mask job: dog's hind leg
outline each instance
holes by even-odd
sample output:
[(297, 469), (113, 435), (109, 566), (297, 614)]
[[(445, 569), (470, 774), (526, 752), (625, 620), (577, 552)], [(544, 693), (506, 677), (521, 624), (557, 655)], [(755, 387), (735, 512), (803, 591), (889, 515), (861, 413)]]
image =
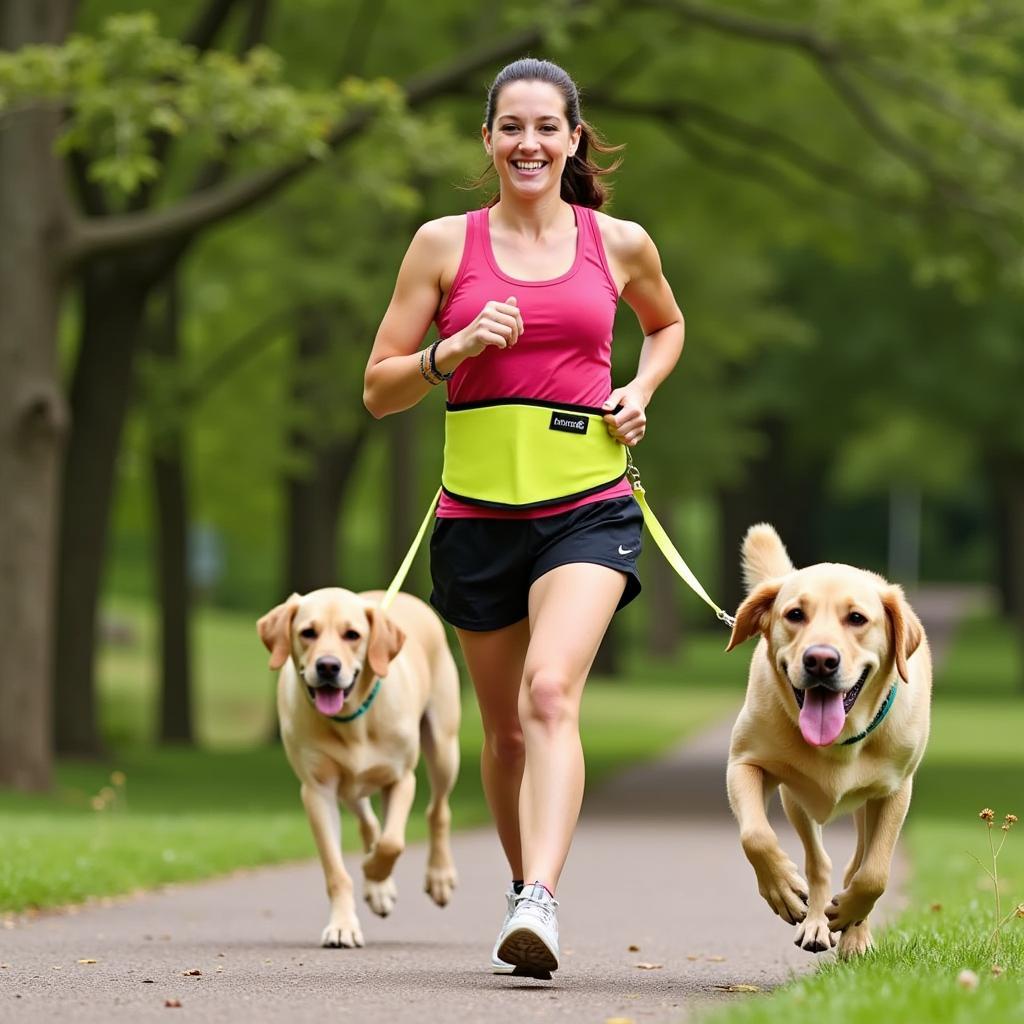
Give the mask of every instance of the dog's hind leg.
[(393, 908), (397, 895), (397, 890), (391, 875), (395, 863), (405, 847), (405, 828), (415, 795), (416, 780), (414, 772), (409, 770), (394, 784), (383, 791), (384, 817), (383, 830), (363, 862), (365, 898), (374, 912), (381, 916), (387, 916)]
[(822, 843), (822, 830), (820, 824), (809, 816), (786, 786), (780, 786), (780, 794), (784, 811), (802, 843), (805, 851), (805, 873), (808, 883), (809, 899), (805, 918), (797, 927), (795, 944), (808, 951), (816, 953), (830, 950), (836, 943), (836, 938), (830, 930), (825, 910), (831, 894), (831, 876), (832, 864)]
[(450, 844), (450, 829), (451, 817), (449, 797), (458, 775), (460, 752), (458, 738), (458, 719), (441, 723), (429, 707), (420, 724), (421, 740), (430, 786), (431, 794), (426, 813), (429, 832), (429, 849), (425, 885), (425, 890), (437, 905), (446, 905), (457, 882), (457, 876)]
[(358, 820), (364, 854), (369, 854), (379, 837), (380, 833), (380, 825), (369, 797), (363, 797), (355, 801), (346, 803), (346, 807)]

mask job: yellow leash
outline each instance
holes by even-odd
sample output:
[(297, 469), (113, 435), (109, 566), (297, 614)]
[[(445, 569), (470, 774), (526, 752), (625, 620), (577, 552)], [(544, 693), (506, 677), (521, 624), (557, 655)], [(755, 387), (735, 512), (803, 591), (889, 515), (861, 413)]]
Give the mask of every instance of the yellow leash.
[(646, 526), (653, 539), (672, 568), (687, 584), (715, 613), (716, 617), (731, 629), (735, 623), (735, 618), (723, 610), (711, 599), (679, 553), (647, 502), (644, 488), (640, 480), (639, 472), (633, 463), (631, 454), (627, 448), (627, 475), (633, 489), (633, 495), (642, 510)]
[(417, 551), (432, 519), (441, 495), (441, 488), (439, 487), (431, 502), (426, 514), (414, 539), (411, 546), (382, 599), (380, 607), (385, 610), (390, 606), (405, 580)]
[[(633, 489), (633, 495), (642, 510), (646, 526), (656, 544), (672, 568), (703, 601), (713, 610), (717, 618), (731, 629), (736, 620), (712, 600), (679, 553), (647, 502), (645, 490), (641, 483), (639, 473), (632, 460), (631, 454), (627, 448), (627, 475)], [(381, 607), (386, 610), (390, 606), (405, 580), (415, 556), (432, 519), (441, 495), (440, 487), (431, 501), (425, 516), (408, 551), (381, 602)]]

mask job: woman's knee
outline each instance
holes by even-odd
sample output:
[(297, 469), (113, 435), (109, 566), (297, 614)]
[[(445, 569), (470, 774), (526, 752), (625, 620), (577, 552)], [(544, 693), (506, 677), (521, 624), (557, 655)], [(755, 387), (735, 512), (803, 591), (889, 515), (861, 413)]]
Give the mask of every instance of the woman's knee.
[(503, 767), (515, 767), (523, 762), (525, 755), (525, 743), (521, 727), (517, 724), (513, 727), (487, 731), (485, 737), (487, 751), (494, 760)]
[(578, 717), (578, 696), (573, 685), (574, 681), (565, 672), (549, 667), (542, 667), (534, 671), (527, 671), (520, 699), (520, 715), (522, 719), (549, 725), (559, 724), (568, 721), (575, 721)]

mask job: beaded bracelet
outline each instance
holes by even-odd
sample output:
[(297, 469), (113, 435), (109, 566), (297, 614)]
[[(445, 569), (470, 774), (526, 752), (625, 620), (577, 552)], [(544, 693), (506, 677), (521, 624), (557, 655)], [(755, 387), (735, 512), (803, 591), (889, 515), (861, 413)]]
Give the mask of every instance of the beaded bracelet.
[(434, 386), (443, 382), (440, 377), (436, 372), (427, 367), (427, 360), (428, 350), (425, 349), (421, 351), (419, 361), (419, 367), (421, 375), (430, 385)]
[(436, 339), (429, 349), (429, 359), (431, 372), (437, 376), (440, 381), (446, 381), (451, 379), (454, 374), (454, 369), (446, 373), (439, 370), (436, 364), (436, 350), (442, 339)]

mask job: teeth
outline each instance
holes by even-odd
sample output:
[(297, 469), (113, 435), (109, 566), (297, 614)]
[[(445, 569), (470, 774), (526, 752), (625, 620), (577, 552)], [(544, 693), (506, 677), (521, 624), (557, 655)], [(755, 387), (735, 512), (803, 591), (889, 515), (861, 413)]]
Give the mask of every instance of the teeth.
[(513, 163), (517, 169), (526, 170), (537, 170), (545, 165), (542, 161), (517, 161)]

